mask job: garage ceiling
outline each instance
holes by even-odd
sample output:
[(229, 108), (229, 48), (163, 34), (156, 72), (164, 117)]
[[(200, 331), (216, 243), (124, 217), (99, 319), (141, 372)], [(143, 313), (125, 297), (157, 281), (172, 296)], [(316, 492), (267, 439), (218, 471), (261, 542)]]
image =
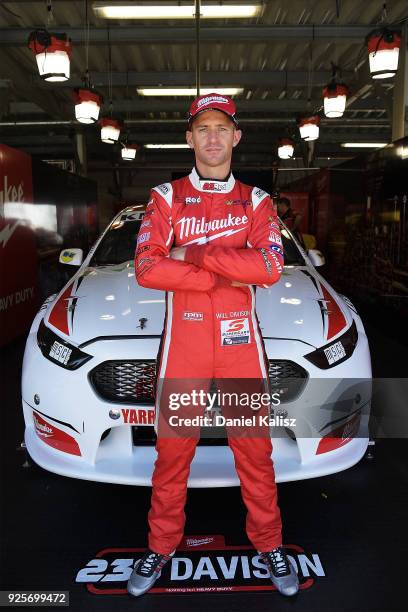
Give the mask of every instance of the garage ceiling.
[[(244, 91), (236, 99), (245, 136), (235, 160), (238, 167), (269, 168), (276, 157), (276, 139), (289, 131), (297, 134), (295, 119), (297, 113), (322, 107), (322, 88), (331, 78), (331, 61), (341, 67), (343, 79), (351, 89), (349, 104), (343, 119), (322, 120), (321, 135), (315, 146), (313, 165), (327, 165), (353, 154), (339, 146), (343, 141), (388, 142), (391, 137), (392, 80), (374, 81), (369, 77), (364, 37), (382, 19), (383, 1), (349, 0), (272, 0), (263, 2), (261, 14), (253, 19), (201, 20), (201, 85), (244, 87)], [(85, 1), (53, 0), (51, 12), (46, 0), (17, 1), (0, 3), (0, 141), (44, 158), (68, 158), (73, 156), (76, 130), (85, 131), (90, 164), (109, 165), (119, 160), (119, 148), (100, 143), (98, 126), (82, 126), (73, 120), (72, 89), (81, 84), (86, 65), (85, 38)], [(108, 44), (108, 22), (111, 45), (113, 109), (124, 121), (131, 140), (139, 143), (182, 142), (188, 98), (147, 98), (138, 95), (137, 88), (143, 86), (195, 86), (195, 21), (105, 21), (95, 14), (89, 1), (90, 28), (89, 66), (92, 83), (105, 99), (107, 112), (109, 99)], [(27, 46), (28, 35), (35, 29), (45, 27), (54, 32), (66, 32), (72, 40), (71, 79), (64, 83), (46, 83), (38, 76), (34, 58)], [(191, 163), (189, 151), (143, 151), (134, 164), (160, 167), (169, 164), (188, 168)], [(390, 23), (398, 23), (408, 17), (407, 0), (395, 0), (387, 4), (387, 18)], [(306, 152), (299, 143), (295, 159), (283, 163), (288, 166), (304, 166)]]

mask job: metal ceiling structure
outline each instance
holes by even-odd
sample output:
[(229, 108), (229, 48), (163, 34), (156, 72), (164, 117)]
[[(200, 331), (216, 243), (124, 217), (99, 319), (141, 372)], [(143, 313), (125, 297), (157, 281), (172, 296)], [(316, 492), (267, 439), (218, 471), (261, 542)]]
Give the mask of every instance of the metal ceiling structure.
[[(384, 1), (346, 0), (264, 0), (261, 15), (253, 19), (202, 20), (200, 36), (201, 85), (240, 86), (244, 92), (235, 98), (244, 131), (244, 137), (235, 161), (241, 167), (270, 167), (276, 157), (277, 138), (289, 132), (297, 135), (295, 118), (297, 113), (322, 108), (322, 89), (331, 77), (331, 61), (341, 67), (343, 79), (349, 86), (352, 93), (343, 119), (322, 121), (320, 138), (315, 144), (315, 164), (324, 165), (351, 155), (339, 146), (343, 141), (389, 142), (391, 138), (393, 80), (373, 81), (369, 76), (365, 37), (381, 20)], [(85, 39), (85, 1), (51, 0), (15, 0), (0, 3), (0, 138), (3, 143), (19, 147), (43, 158), (48, 156), (64, 158), (72, 156), (76, 131), (86, 133), (89, 162), (112, 164), (112, 146), (100, 144), (98, 126), (83, 126), (75, 121), (71, 89), (81, 84), (86, 66)], [(111, 42), (113, 109), (124, 121), (132, 140), (139, 143), (183, 141), (186, 111), (190, 102), (188, 98), (149, 98), (138, 95), (137, 88), (145, 86), (195, 86), (195, 24), (193, 19), (187, 23), (183, 21), (109, 21), (109, 38)], [(71, 79), (63, 83), (47, 83), (39, 78), (32, 52), (26, 47), (30, 31), (44, 27), (53, 32), (65, 32), (72, 40)], [(108, 23), (96, 15), (89, 0), (89, 67), (92, 83), (109, 103), (108, 43)], [(190, 152), (181, 151), (145, 151), (135, 163), (149, 165), (175, 163), (190, 165)], [(387, 3), (387, 17), (390, 23), (399, 23), (408, 17), (407, 0), (394, 0)], [(304, 147), (298, 146), (297, 158), (284, 165), (304, 165)]]

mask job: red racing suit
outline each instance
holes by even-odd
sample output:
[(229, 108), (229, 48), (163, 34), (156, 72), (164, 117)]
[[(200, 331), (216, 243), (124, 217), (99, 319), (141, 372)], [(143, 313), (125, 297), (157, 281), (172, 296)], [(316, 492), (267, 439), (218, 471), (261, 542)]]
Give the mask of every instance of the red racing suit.
[[(225, 181), (202, 179), (194, 168), (189, 176), (155, 187), (152, 191), (138, 236), (135, 259), (135, 271), (138, 283), (145, 287), (166, 291), (166, 315), (159, 359), (158, 379), (259, 379), (268, 380), (268, 374), (263, 344), (256, 316), (254, 286), (268, 287), (278, 281), (283, 269), (282, 243), (276, 213), (269, 195), (260, 189), (247, 186), (235, 180), (231, 173)], [(186, 436), (178, 440), (158, 435), (156, 446), (158, 454), (152, 479), (152, 501), (149, 516), (149, 547), (156, 552), (167, 555), (176, 548), (182, 537), (185, 520), (184, 510), (190, 466), (198, 440), (196, 436)], [(264, 552), (281, 545), (281, 523), (273, 465), (271, 457), (272, 447), (269, 435), (254, 439), (229, 435), (229, 445), (233, 453), (243, 499), (248, 510), (246, 527), (249, 539), (257, 550)], [(186, 246), (185, 262), (168, 257), (173, 246)], [(156, 395), (156, 424), (164, 400), (158, 391)], [(232, 286), (234, 280), (244, 286)]]

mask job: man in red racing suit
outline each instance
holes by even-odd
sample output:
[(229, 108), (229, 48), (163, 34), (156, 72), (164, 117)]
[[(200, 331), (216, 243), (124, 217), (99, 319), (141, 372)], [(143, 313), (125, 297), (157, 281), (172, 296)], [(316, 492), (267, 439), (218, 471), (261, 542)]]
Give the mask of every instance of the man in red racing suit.
[[(152, 497), (149, 515), (149, 550), (134, 570), (128, 585), (128, 592), (136, 597), (151, 587), (182, 538), (185, 519), (184, 510), (190, 466), (198, 440), (198, 436), (190, 435), (177, 438), (160, 434), (159, 417), (168, 398), (160, 395), (160, 381), (178, 379), (247, 379), (268, 380), (268, 374), (263, 344), (255, 312), (255, 286), (269, 287), (279, 280), (283, 270), (283, 253), (278, 221), (270, 196), (262, 190), (236, 181), (230, 171), (231, 151), (240, 134), (235, 123), (235, 105), (229, 98), (212, 94), (196, 99), (191, 108), (188, 141), (193, 142), (197, 165), (188, 176), (153, 188), (138, 236), (135, 260), (135, 273), (140, 286), (166, 291), (166, 316), (160, 353), (156, 402), (157, 459), (152, 480)], [(271, 436), (250, 437), (230, 435), (229, 440), (241, 486), (242, 497), (248, 510), (246, 528), (249, 539), (270, 567), (271, 577), (282, 594), (291, 595), (297, 591), (297, 577), (281, 546), (281, 521), (272, 458)], [(226, 151), (226, 163), (210, 163)]]

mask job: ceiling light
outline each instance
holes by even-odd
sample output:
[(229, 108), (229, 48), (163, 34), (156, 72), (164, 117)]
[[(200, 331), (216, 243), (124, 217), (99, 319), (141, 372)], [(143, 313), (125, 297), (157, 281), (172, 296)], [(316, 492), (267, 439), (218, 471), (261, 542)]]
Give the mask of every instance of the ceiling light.
[(341, 117), (345, 110), (347, 96), (349, 91), (347, 86), (345, 84), (332, 82), (327, 85), (323, 90), (324, 104), (324, 115), (329, 118)]
[(383, 28), (372, 31), (367, 38), (367, 42), (369, 57), (370, 72), (373, 79), (389, 78), (394, 76), (397, 71), (399, 55), (399, 50), (401, 43), (401, 32)]
[(381, 143), (377, 142), (377, 143), (372, 142), (372, 143), (357, 142), (353, 143), (352, 142), (348, 143), (341, 143), (341, 147), (346, 148), (381, 148), (386, 147), (388, 143), (383, 142)]
[(184, 143), (185, 144), (144, 144), (143, 146), (147, 149), (186, 149), (190, 148), (188, 144)]
[(121, 129), (121, 125), (119, 121), (111, 118), (105, 117), (100, 120), (101, 130), (101, 140), (106, 143), (113, 144), (118, 141)]
[(123, 160), (131, 161), (135, 159), (137, 150), (139, 147), (139, 145), (133, 144), (125, 144), (122, 149), (121, 151), (121, 155)]
[(28, 40), (28, 46), (35, 55), (38, 69), (41, 78), (47, 81), (54, 82), (67, 81), (70, 77), (70, 57), (72, 49), (71, 41), (66, 34), (53, 34), (44, 29), (38, 30), (31, 33)]
[(294, 142), (292, 139), (288, 138), (280, 138), (278, 141), (278, 155), (280, 159), (289, 159), (293, 157), (294, 149)]
[(397, 152), (398, 156), (404, 159), (408, 158), (408, 147), (400, 146), (402, 147), (398, 147)]
[(310, 115), (298, 119), (298, 124), (300, 135), (303, 140), (308, 141), (316, 140), (319, 136), (319, 131), (320, 117), (317, 115)]
[[(144, 96), (190, 96), (195, 97), (197, 93), (197, 89), (194, 87), (166, 88), (159, 87), (155, 88), (137, 88), (137, 94)], [(231, 96), (238, 95), (244, 91), (243, 88), (223, 87), (225, 88), (207, 87), (200, 89), (200, 95), (206, 95), (210, 93), (214, 93)]]
[(91, 90), (79, 88), (74, 90), (75, 112), (75, 116), (78, 121), (85, 124), (95, 123), (98, 119), (101, 106), (102, 106), (103, 100), (102, 96)]
[[(92, 7), (99, 17), (107, 19), (191, 19), (195, 18), (195, 6), (193, 2), (186, 4), (171, 4), (123, 2), (118, 3), (106, 2), (95, 2)], [(238, 2), (235, 4), (201, 4), (200, 11), (201, 18), (249, 18), (258, 16), (261, 10), (261, 3), (253, 3), (243, 4)]]

